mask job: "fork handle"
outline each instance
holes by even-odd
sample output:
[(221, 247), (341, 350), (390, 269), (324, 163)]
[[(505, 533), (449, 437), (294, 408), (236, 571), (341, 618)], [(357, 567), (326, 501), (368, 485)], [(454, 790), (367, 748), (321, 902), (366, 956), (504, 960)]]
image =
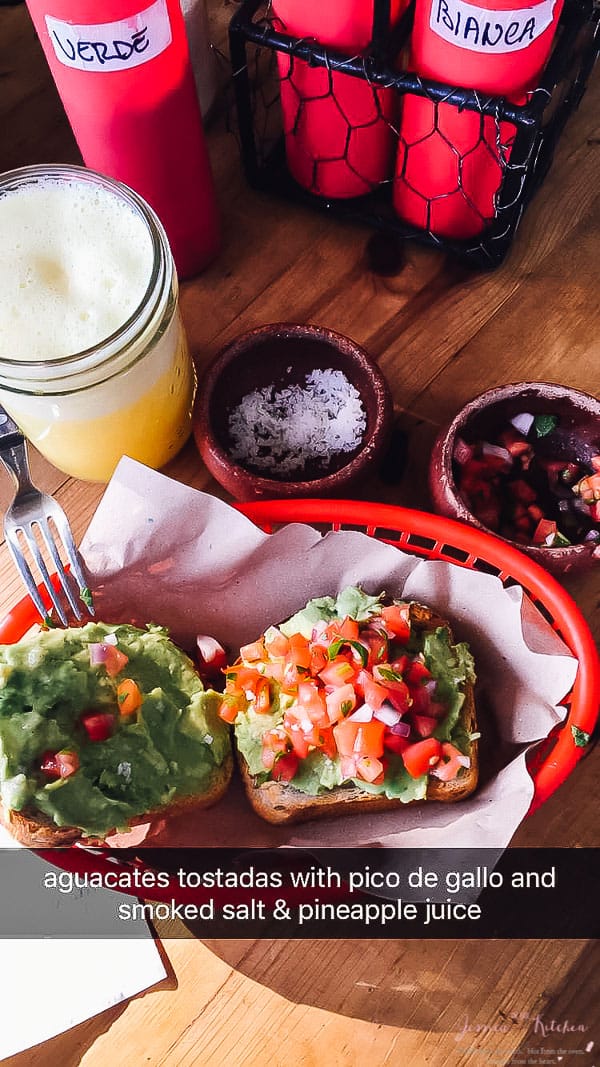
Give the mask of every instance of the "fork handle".
[(25, 439), (17, 425), (4, 409), (0, 405), (0, 451), (2, 451)]
[(30, 473), (25, 438), (14, 421), (0, 405), (0, 461), (14, 478), (19, 493), (24, 493), (33, 490)]

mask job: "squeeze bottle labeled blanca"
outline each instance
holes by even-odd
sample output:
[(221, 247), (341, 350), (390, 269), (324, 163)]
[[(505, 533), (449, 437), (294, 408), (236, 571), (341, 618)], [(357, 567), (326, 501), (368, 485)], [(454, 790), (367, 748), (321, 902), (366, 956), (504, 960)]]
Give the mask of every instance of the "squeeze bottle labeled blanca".
[(178, 0), (83, 0), (27, 0), (27, 5), (86, 166), (129, 185), (151, 205), (165, 227), (180, 278), (196, 275), (210, 263), (219, 250), (220, 230), (214, 187), (190, 60), (184, 20)]
[[(287, 163), (290, 173), (301, 186), (318, 196), (336, 198), (349, 198), (368, 194), (379, 183), (389, 178), (393, 167), (397, 94), (392, 90), (373, 86), (366, 80), (323, 67), (311, 66), (305, 61), (277, 52)], [(353, 57), (365, 52), (371, 40), (375, 0), (273, 0), (274, 30), (297, 37), (311, 39)], [(390, 26), (398, 21), (407, 5), (407, 0), (390, 0)]]
[[(406, 95), (404, 99), (394, 189), (394, 208), (402, 219), (446, 238), (465, 239), (477, 235), (495, 216), (496, 197), (510, 156), (516, 130), (513, 125), (441, 102), (437, 107), (430, 99)], [(537, 86), (552, 45), (564, 0), (477, 0), (477, 5), (465, 0), (416, 0), (409, 68), (427, 78), (505, 98), (516, 104), (526, 104), (528, 94)]]

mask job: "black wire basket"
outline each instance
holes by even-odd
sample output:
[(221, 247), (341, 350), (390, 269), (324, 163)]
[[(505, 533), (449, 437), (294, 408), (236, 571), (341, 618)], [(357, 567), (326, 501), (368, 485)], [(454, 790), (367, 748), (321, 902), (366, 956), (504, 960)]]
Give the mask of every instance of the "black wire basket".
[[(413, 10), (409, 8), (395, 31), (390, 32), (390, 0), (375, 0), (371, 44), (366, 53), (353, 56), (280, 31), (281, 25), (261, 0), (245, 0), (231, 21), (229, 30), (233, 80), (243, 166), (249, 184), (262, 191), (303, 202), (329, 214), (383, 231), (398, 240), (411, 239), (445, 250), (475, 269), (493, 269), (503, 261), (526, 207), (548, 171), (562, 128), (581, 100), (599, 50), (600, 9), (593, 0), (565, 0), (554, 47), (539, 84), (522, 106), (466, 88), (428, 80), (411, 72), (394, 70), (394, 59), (410, 39)], [(303, 64), (314, 70), (322, 69), (330, 94), (334, 78), (340, 73), (370, 84), (378, 113), (376, 120), (387, 120), (392, 134), (404, 154), (403, 168), (384, 180), (365, 180), (360, 195), (341, 198), (320, 193), (310, 177), (300, 185), (291, 175), (287, 162), (281, 104), (284, 79), (293, 76), (294, 64)], [(379, 102), (382, 90), (391, 90), (404, 102), (409, 96), (431, 101), (436, 131), (440, 109), (476, 113), (482, 133), (486, 122), (488, 149), (490, 121), (496, 130), (498, 182), (489, 219), (482, 217), (479, 232), (466, 239), (449, 238), (436, 231), (435, 207), (448, 193), (440, 192), (424, 203), (424, 225), (407, 224), (393, 211), (393, 183), (405, 178), (412, 145), (403, 143), (401, 130), (383, 114)], [(360, 172), (360, 164), (349, 157), (353, 126), (348, 119), (348, 136), (336, 159)], [(452, 193), (469, 197), (460, 177), (466, 154), (457, 167), (457, 186)], [(506, 129), (511, 131), (508, 151)]]

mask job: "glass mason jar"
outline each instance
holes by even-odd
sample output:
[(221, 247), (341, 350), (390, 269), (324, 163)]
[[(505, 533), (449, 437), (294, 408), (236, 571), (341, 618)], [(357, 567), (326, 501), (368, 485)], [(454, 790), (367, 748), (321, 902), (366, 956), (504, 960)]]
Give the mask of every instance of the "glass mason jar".
[(154, 467), (161, 467), (179, 451), (191, 431), (191, 414), (196, 382), (178, 307), (178, 281), (165, 231), (152, 209), (132, 189), (81, 166), (29, 166), (0, 175), (0, 235), (4, 266), (0, 271), (0, 402), (39, 451), (61, 470), (82, 480), (108, 481), (123, 454)]

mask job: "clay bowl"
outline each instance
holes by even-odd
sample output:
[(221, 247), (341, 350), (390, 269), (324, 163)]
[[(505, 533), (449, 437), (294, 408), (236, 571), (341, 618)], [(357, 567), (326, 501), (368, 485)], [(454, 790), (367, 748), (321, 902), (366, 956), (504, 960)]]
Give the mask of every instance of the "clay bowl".
[[(477, 441), (494, 441), (494, 435), (506, 427), (510, 419), (520, 413), (556, 415), (559, 421), (556, 431), (547, 437), (540, 437), (535, 444), (536, 454), (551, 459), (588, 463), (592, 455), (600, 453), (600, 401), (582, 392), (557, 384), (541, 382), (521, 382), (494, 388), (476, 397), (464, 406), (438, 436), (430, 458), (429, 479), (430, 493), (436, 510), (442, 514), (468, 523), (489, 533), (493, 533), (474, 516), (457, 489), (453, 460), (457, 438), (469, 443)], [(587, 542), (556, 548), (518, 543), (507, 538), (502, 538), (534, 559), (557, 576), (570, 572), (580, 572), (600, 563), (600, 554), (597, 543)]]
[[(194, 436), (204, 462), (213, 476), (234, 498), (242, 500), (319, 496), (330, 497), (345, 495), (375, 470), (382, 459), (391, 434), (393, 407), (387, 383), (376, 365), (361, 347), (348, 338), (322, 327), (283, 323), (266, 325), (243, 334), (224, 348), (209, 367), (199, 386), (194, 416)], [(254, 445), (260, 445), (257, 425), (248, 430), (248, 450), (243, 457), (233, 458), (234, 445), (230, 428), (230, 417), (243, 399), (256, 390), (270, 388), (279, 391), (287, 387), (305, 387), (307, 374), (314, 371), (341, 371), (359, 395), (366, 417), (366, 426), (354, 450), (337, 452), (324, 461), (306, 458), (292, 475), (282, 472), (275, 461), (266, 470), (252, 464)]]

